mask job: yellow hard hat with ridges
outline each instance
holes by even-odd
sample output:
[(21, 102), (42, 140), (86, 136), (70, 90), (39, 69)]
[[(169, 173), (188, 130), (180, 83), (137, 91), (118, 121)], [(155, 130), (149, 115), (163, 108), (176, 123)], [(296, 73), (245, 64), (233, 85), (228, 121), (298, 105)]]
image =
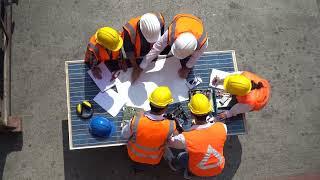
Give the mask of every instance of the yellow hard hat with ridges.
[(188, 106), (191, 112), (196, 115), (203, 115), (207, 114), (212, 111), (212, 107), (213, 108), (209, 100), (204, 94), (199, 93), (192, 96), (190, 102), (189, 101)]
[(224, 87), (225, 91), (233, 95), (242, 96), (246, 95), (247, 94), (251, 91), (252, 83), (251, 85), (251, 80), (240, 74), (233, 74), (235, 75), (230, 75), (225, 78), (224, 81)]
[(119, 34), (116, 30), (110, 27), (105, 27), (98, 29), (96, 33), (96, 39), (97, 43), (103, 46), (103, 47), (112, 51), (116, 51), (120, 49), (121, 48), (123, 44), (123, 40)]
[(169, 104), (173, 102), (173, 98), (170, 89), (166, 86), (159, 86), (152, 92), (149, 98), (149, 100), (152, 104), (153, 105), (160, 108), (164, 108), (165, 107)]

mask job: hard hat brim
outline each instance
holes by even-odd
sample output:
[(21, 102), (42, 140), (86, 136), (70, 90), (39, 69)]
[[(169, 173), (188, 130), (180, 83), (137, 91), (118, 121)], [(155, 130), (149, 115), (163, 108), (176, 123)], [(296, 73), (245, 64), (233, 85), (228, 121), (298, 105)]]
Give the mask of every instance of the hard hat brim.
[(123, 40), (121, 36), (119, 36), (119, 42), (116, 48), (112, 49), (109, 49), (113, 51), (118, 51), (120, 48), (121, 50), (121, 48), (123, 45)]

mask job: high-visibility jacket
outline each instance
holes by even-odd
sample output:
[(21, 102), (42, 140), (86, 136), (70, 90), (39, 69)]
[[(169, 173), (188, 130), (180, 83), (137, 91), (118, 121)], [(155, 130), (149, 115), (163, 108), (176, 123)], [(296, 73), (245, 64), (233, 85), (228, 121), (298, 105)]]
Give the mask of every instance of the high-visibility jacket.
[[(149, 43), (145, 41), (146, 44), (141, 44), (143, 43), (141, 35), (143, 34), (141, 32), (141, 34), (139, 33), (140, 29), (139, 25), (138, 25), (141, 18), (141, 16), (130, 19), (123, 27), (123, 29), (127, 31), (130, 37), (130, 42), (131, 40), (132, 45), (134, 45), (134, 49), (135, 57), (139, 57), (144, 55), (140, 54), (142, 53), (142, 47), (147, 47), (148, 49), (149, 50), (144, 50), (144, 52), (149, 52), (151, 49), (153, 44), (149, 44)], [(163, 34), (163, 30), (165, 23), (164, 18), (161, 13), (153, 13), (158, 19), (160, 23), (161, 32), (161, 36)], [(126, 43), (125, 41), (124, 43)]]
[(197, 50), (201, 49), (202, 46), (206, 43), (207, 39), (207, 34), (204, 28), (202, 21), (197, 17), (193, 15), (189, 14), (179, 14), (175, 16), (168, 29), (168, 44), (171, 46), (179, 35), (186, 32), (190, 32), (191, 33), (196, 37), (197, 41)]
[(223, 149), (227, 134), (223, 123), (217, 122), (210, 127), (204, 129), (194, 130), (187, 132), (181, 133), (184, 135), (186, 144), (186, 150), (189, 155), (188, 167), (190, 172), (197, 176), (202, 176), (206, 177), (211, 176), (215, 176), (221, 173), (224, 167), (225, 163), (225, 159), (223, 155)]
[(269, 82), (266, 80), (262, 78), (257, 75), (250, 72), (245, 71), (241, 74), (243, 75), (254, 82), (258, 84), (260, 82), (262, 83), (263, 87), (259, 89), (255, 89), (250, 91), (247, 95), (243, 96), (236, 96), (238, 103), (247, 104), (251, 106), (253, 111), (257, 111), (263, 108), (267, 103), (269, 101), (271, 88)]
[(159, 121), (155, 121), (151, 120), (143, 114), (134, 117), (132, 121), (130, 126), (132, 134), (129, 139), (127, 146), (128, 155), (133, 161), (146, 164), (155, 165), (159, 163), (164, 153), (164, 145), (166, 144), (167, 140), (172, 134), (174, 132), (175, 126), (175, 122), (170, 120), (166, 119)]
[(90, 39), (88, 44), (86, 53), (85, 58), (85, 62), (89, 62), (91, 57), (91, 55), (92, 53), (97, 61), (98, 59), (98, 62), (102, 62), (110, 60), (118, 60), (120, 56), (120, 50), (116, 51), (113, 51), (106, 49), (102, 46), (96, 42), (96, 37), (94, 34)]

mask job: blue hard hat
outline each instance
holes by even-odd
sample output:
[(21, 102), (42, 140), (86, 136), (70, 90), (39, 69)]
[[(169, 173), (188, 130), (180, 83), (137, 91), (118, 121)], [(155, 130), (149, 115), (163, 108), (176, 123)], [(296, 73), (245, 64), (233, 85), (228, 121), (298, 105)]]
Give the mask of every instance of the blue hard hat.
[(113, 122), (104, 117), (100, 116), (96, 116), (90, 120), (89, 126), (89, 130), (92, 135), (100, 137), (107, 138), (114, 132), (115, 128)]

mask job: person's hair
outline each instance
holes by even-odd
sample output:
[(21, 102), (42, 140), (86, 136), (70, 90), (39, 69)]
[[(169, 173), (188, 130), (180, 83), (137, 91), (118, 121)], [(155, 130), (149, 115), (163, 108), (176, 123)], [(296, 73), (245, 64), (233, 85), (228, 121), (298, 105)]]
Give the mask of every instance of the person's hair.
[(202, 122), (206, 121), (208, 114), (202, 115), (197, 115), (192, 113), (196, 120), (197, 121), (201, 121)]
[(255, 83), (254, 81), (251, 81), (252, 86), (251, 90), (258, 89), (262, 88), (263, 86), (262, 82)]
[(159, 113), (166, 109), (166, 107), (161, 108), (157, 107), (156, 107), (151, 103), (150, 102), (151, 112), (158, 113)]

